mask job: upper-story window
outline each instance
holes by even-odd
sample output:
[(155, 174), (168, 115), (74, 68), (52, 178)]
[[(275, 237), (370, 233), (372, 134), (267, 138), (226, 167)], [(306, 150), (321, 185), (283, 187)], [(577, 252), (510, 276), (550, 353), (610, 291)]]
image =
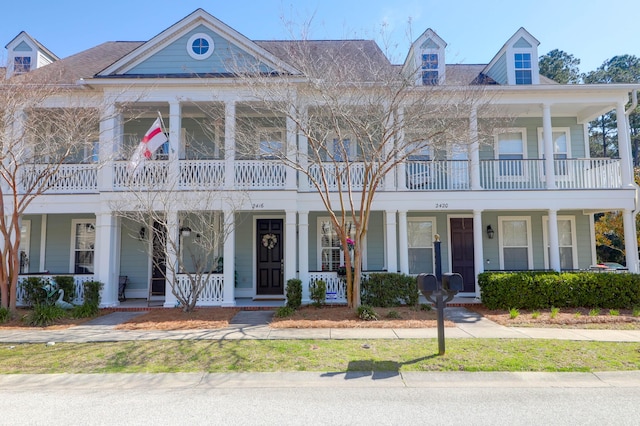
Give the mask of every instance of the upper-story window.
[(528, 85), (532, 84), (532, 70), (531, 53), (515, 53), (514, 57), (515, 77), (517, 85)]
[(421, 68), (422, 76), (422, 81), (423, 85), (438, 85), (439, 75), (438, 71), (439, 65), (438, 54), (434, 53), (422, 54), (422, 64)]
[(508, 128), (506, 129), (497, 129), (495, 133), (495, 153), (496, 159), (500, 160), (498, 164), (498, 175), (502, 178), (524, 177), (525, 173), (523, 166), (523, 160), (527, 158), (527, 151), (526, 130), (521, 128)]
[(208, 35), (204, 33), (197, 33), (190, 37), (187, 43), (187, 51), (190, 56), (195, 59), (199, 60), (203, 60), (209, 57), (213, 53), (214, 49), (214, 42), (212, 38)]
[(31, 57), (29, 56), (18, 56), (14, 58), (14, 73), (17, 74), (29, 72), (31, 69)]

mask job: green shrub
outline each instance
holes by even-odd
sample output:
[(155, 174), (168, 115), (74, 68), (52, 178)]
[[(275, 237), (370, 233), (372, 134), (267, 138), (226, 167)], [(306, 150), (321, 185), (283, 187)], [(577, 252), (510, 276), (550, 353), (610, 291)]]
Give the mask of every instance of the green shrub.
[(0, 308), (0, 324), (5, 323), (10, 319), (10, 311), (6, 308)]
[(392, 273), (371, 273), (367, 279), (362, 281), (362, 304), (371, 306), (382, 307), (388, 307), (399, 306), (403, 304), (417, 307), (419, 299), (419, 292), (417, 287), (416, 278), (404, 274)]
[(296, 310), (289, 306), (282, 306), (277, 309), (275, 313), (275, 316), (279, 318), (285, 318), (293, 315), (295, 311)]
[[(54, 283), (56, 284), (58, 289), (62, 289), (64, 293), (63, 301), (70, 303), (75, 299), (76, 293), (74, 277), (72, 276), (54, 276), (53, 279)], [(55, 299), (57, 300), (57, 295)]]
[(97, 308), (99, 307), (101, 298), (100, 297), (100, 292), (103, 286), (102, 282), (96, 281), (88, 281), (83, 283), (84, 293), (84, 300), (83, 305), (89, 305), (94, 306)]
[(620, 315), (620, 311), (616, 309), (610, 309), (609, 311), (609, 315), (612, 316), (618, 316)]
[(30, 325), (35, 326), (46, 326), (52, 324), (57, 320), (66, 316), (66, 311), (63, 309), (55, 305), (39, 304), (34, 306), (33, 310), (28, 314), (26, 318), (26, 322)]
[(536, 319), (540, 316), (540, 312), (536, 310), (537, 311), (533, 311), (531, 315), (532, 319)]
[(362, 306), (358, 307), (356, 313), (358, 317), (359, 318), (365, 321), (374, 321), (378, 320), (378, 315), (371, 306), (364, 305), (360, 305)]
[(552, 307), (551, 310), (550, 314), (550, 318), (552, 319), (556, 318), (560, 311), (560, 309), (556, 307)]
[(592, 308), (589, 312), (589, 316), (596, 316), (600, 315), (600, 309), (598, 308)]
[(22, 280), (20, 284), (24, 291), (24, 303), (29, 306), (35, 306), (40, 305), (45, 303), (47, 299), (47, 292), (43, 288), (48, 282), (48, 281), (39, 277), (32, 276)]
[(478, 282), (482, 292), (482, 302), (489, 309), (501, 309), (506, 310), (511, 308), (526, 309), (547, 309), (552, 306), (573, 308), (598, 306), (609, 309), (621, 309), (640, 304), (640, 274), (623, 273), (617, 274), (585, 272), (548, 272), (527, 271), (525, 272), (486, 272), (478, 275)]
[(390, 319), (400, 319), (401, 317), (401, 316), (397, 311), (393, 310), (392, 310), (387, 313), (386, 317)]
[(71, 316), (74, 318), (87, 318), (95, 316), (99, 313), (99, 308), (97, 305), (89, 303), (90, 304), (84, 303), (82, 305), (78, 305), (74, 306), (71, 312)]
[(432, 310), (432, 306), (430, 304), (426, 303), (421, 303), (420, 306), (420, 310), (423, 311), (430, 311)]
[(514, 319), (518, 317), (520, 313), (518, 309), (516, 308), (512, 308), (509, 310), (510, 318), (510, 319)]
[(287, 281), (286, 290), (286, 295), (287, 299), (286, 306), (294, 310), (298, 309), (302, 303), (302, 282), (298, 279), (292, 278)]
[(314, 302), (313, 304), (318, 307), (324, 304), (326, 299), (326, 282), (322, 280), (318, 280), (316, 281), (312, 281), (310, 285), (310, 297)]

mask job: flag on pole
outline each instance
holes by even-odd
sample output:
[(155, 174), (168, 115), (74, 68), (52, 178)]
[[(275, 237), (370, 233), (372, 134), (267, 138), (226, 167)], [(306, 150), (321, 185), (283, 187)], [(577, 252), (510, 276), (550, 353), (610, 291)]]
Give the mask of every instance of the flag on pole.
[(134, 170), (145, 160), (150, 159), (154, 152), (168, 140), (162, 129), (161, 120), (159, 116), (154, 122), (142, 139), (140, 144), (133, 154), (130, 160), (130, 169)]

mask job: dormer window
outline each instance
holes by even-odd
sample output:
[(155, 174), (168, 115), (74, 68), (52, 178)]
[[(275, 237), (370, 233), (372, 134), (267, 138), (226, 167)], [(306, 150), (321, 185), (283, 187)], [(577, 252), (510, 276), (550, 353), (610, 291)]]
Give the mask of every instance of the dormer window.
[(514, 56), (515, 80), (516, 85), (528, 85), (532, 84), (532, 72), (531, 53), (515, 53)]
[(439, 68), (438, 54), (432, 53), (422, 54), (422, 64), (421, 68), (422, 74), (422, 85), (437, 85), (439, 78), (438, 68)]
[(14, 64), (13, 69), (15, 74), (19, 74), (29, 72), (31, 69), (31, 57), (29, 56), (18, 56), (14, 57)]

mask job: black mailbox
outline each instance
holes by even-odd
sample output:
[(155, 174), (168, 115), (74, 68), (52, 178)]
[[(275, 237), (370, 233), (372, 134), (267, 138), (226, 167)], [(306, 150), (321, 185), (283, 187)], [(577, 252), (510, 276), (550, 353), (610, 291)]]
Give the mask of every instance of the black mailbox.
[(438, 281), (436, 276), (433, 274), (420, 273), (417, 277), (417, 282), (418, 288), (423, 294), (430, 293), (434, 292), (438, 290)]
[(442, 279), (442, 284), (444, 289), (451, 291), (459, 292), (463, 290), (463, 280), (462, 276), (458, 273), (444, 273)]

